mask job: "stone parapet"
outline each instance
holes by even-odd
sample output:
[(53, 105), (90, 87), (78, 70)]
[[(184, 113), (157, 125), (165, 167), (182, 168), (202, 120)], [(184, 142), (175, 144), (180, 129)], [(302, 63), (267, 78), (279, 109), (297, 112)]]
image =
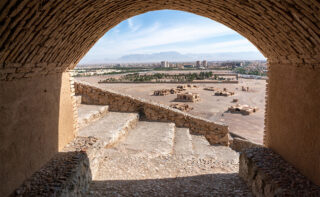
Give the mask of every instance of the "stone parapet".
[(88, 191), (90, 183), (95, 176), (99, 169), (100, 164), (102, 160), (102, 155), (104, 147), (104, 142), (93, 137), (78, 137), (65, 146), (63, 150), (56, 155), (44, 166), (36, 172), (11, 194), (11, 196), (85, 196)]
[(249, 187), (251, 187), (252, 191), (255, 196), (320, 196), (320, 187), (314, 184), (305, 177), (296, 169), (290, 164), (285, 161), (282, 157), (271, 150), (266, 148), (251, 148), (243, 151), (240, 155), (240, 161), (239, 174), (246, 182)]
[(222, 124), (215, 123), (211, 121), (198, 117), (191, 115), (169, 107), (164, 105), (144, 100), (145, 99), (135, 98), (131, 96), (119, 93), (109, 90), (103, 90), (99, 88), (90, 85), (92, 84), (75, 82), (74, 86), (76, 95), (82, 95), (82, 103), (88, 104), (103, 105), (109, 105), (109, 111), (130, 112), (138, 112), (140, 116), (147, 120), (151, 121), (174, 122), (177, 127), (186, 127), (190, 129), (191, 133), (204, 135), (211, 144), (229, 145), (229, 133), (228, 126)]
[(247, 149), (250, 148), (258, 147), (262, 147), (262, 145), (254, 143), (244, 138), (236, 137), (229, 137), (233, 139), (230, 139), (230, 148), (231, 148), (236, 151), (238, 152), (242, 152)]
[(98, 139), (94, 137), (76, 137), (74, 140), (64, 147), (63, 152), (85, 152), (87, 157), (89, 161), (92, 178), (95, 178), (96, 175), (100, 165), (103, 152), (105, 145), (103, 141)]
[(89, 160), (85, 152), (63, 152), (58, 154), (48, 162), (45, 166), (35, 173), (28, 179), (17, 189), (10, 196), (85, 196), (86, 193), (89, 187), (89, 183), (91, 182), (91, 175), (89, 163)]

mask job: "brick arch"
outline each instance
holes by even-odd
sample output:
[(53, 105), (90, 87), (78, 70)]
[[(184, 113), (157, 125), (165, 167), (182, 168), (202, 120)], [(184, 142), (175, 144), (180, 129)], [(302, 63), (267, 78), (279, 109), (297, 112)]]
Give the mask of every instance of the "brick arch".
[(150, 11), (164, 9), (182, 10), (210, 18), (227, 26), (241, 34), (255, 45), (269, 61), (267, 93), (265, 145), (278, 153), (286, 160), (292, 164), (311, 180), (320, 186), (320, 156), (320, 138), (319, 134), (320, 122), (320, 102), (319, 98), (320, 88), (320, 0), (203, 0), (63, 0), (0, 0), (0, 137), (0, 163), (6, 164), (0, 170), (0, 175), (6, 182), (0, 186), (0, 193), (6, 196), (25, 179), (44, 164), (76, 135), (75, 130), (74, 101), (72, 101), (72, 82), (65, 70), (74, 66), (105, 32), (127, 18)]
[(5, 0), (0, 3), (1, 17), (0, 61), (3, 65), (2, 74), (0, 78), (5, 80), (23, 77), (30, 77), (39, 73), (46, 74), (52, 72), (61, 72), (68, 68), (72, 68), (97, 41), (101, 37), (110, 29), (127, 18), (150, 11), (164, 9), (171, 9), (185, 11), (207, 17), (223, 24), (238, 32), (254, 44), (271, 63), (315, 63), (319, 61), (320, 45), (319, 31), (320, 5), (319, 1), (293, 1), (289, 0), (283, 1), (273, 0), (269, 1), (217, 0), (206, 0), (202, 1), (194, 0), (116, 0), (112, 1), (96, 0), (81, 1), (73, 0), (67, 1), (59, 0), (55, 1), (41, 0), (27, 0), (17, 1)]

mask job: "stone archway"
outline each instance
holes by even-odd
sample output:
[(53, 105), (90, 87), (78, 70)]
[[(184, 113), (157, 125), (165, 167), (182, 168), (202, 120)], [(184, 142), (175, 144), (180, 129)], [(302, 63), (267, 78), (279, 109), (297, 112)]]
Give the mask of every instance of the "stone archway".
[[(0, 20), (0, 88), (1, 94), (0, 107), (5, 113), (0, 114), (1, 132), (1, 163), (9, 163), (1, 170), (1, 174), (8, 179), (8, 184), (1, 187), (12, 188), (37, 169), (70, 140), (74, 137), (72, 118), (72, 101), (70, 97), (71, 90), (67, 88), (70, 84), (69, 77), (63, 72), (74, 67), (99, 38), (118, 23), (132, 16), (154, 10), (167, 9), (181, 10), (207, 17), (228, 26), (248, 39), (268, 58), (270, 74), (269, 78), (266, 120), (265, 145), (275, 150), (316, 183), (320, 184), (319, 174), (320, 170), (320, 152), (319, 118), (320, 72), (320, 2), (314, 1), (272, 0), (268, 1), (218, 0), (138, 0), (109, 0), (68, 1), (28, 0), (17, 1), (5, 0), (0, 3)], [(27, 161), (28, 166), (19, 163)]]

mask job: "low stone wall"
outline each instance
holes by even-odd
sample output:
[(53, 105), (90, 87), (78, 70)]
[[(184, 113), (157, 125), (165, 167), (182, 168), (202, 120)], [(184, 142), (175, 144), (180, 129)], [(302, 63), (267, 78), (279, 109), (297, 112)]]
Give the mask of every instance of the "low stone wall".
[(93, 137), (76, 137), (75, 139), (65, 146), (63, 150), (56, 155), (44, 166), (36, 172), (11, 194), (11, 196), (86, 196), (91, 182), (97, 173), (100, 165), (103, 160), (102, 154), (105, 146), (104, 142)]
[(82, 95), (82, 103), (88, 104), (105, 105), (109, 105), (109, 111), (130, 112), (138, 112), (140, 116), (144, 117), (146, 120), (153, 121), (171, 122), (175, 123), (177, 127), (184, 127), (189, 128), (192, 133), (204, 135), (211, 144), (229, 145), (229, 133), (228, 126), (222, 124), (218, 124), (202, 118), (194, 116), (166, 106), (127, 95), (118, 93), (110, 90), (103, 90), (99, 88), (93, 86), (87, 83), (83, 83), (75, 82), (74, 86), (76, 95)]
[(117, 84), (121, 83), (128, 84), (134, 84), (138, 83), (143, 84), (189, 84), (206, 83), (214, 83), (212, 84), (221, 83), (226, 84), (230, 83), (231, 84), (238, 83), (240, 82), (236, 80), (228, 81), (220, 81), (204, 80), (195, 80), (191, 82), (168, 82), (164, 81), (158, 82), (134, 82), (118, 81), (100, 82), (98, 83), (106, 83), (113, 84), (111, 83)]
[(229, 137), (230, 144), (230, 148), (231, 148), (236, 151), (239, 152), (241, 152), (249, 148), (259, 147), (263, 147), (263, 145), (260, 145), (252, 142), (246, 139), (238, 137)]
[(240, 162), (239, 175), (245, 180), (255, 196), (320, 196), (320, 187), (311, 182), (290, 164), (285, 161), (281, 156), (266, 148), (251, 148), (243, 151), (240, 155)]
[(86, 196), (91, 180), (91, 174), (89, 166), (89, 161), (87, 156), (85, 152), (63, 152), (59, 153), (53, 158), (40, 170), (35, 173), (28, 179), (17, 189), (9, 196)]
[(66, 152), (81, 152), (79, 151), (85, 152), (87, 157), (89, 161), (90, 169), (92, 177), (94, 179), (99, 169), (100, 164), (102, 160), (103, 151), (106, 145), (103, 141), (98, 139), (94, 137), (77, 137), (65, 147), (63, 151)]

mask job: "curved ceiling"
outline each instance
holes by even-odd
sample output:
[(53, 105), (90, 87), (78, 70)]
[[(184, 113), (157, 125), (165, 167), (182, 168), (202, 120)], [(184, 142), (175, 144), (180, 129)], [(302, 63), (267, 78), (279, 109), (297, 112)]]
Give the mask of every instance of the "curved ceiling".
[(255, 0), (134, 0), (89, 0), (85, 1), (71, 0), (58, 0), (54, 1), (42, 0), (23, 0), (19, 1), (5, 0), (0, 3), (1, 14), (0, 19), (0, 32), (1, 36), (0, 43), (0, 61), (4, 69), (15, 68), (15, 72), (22, 72), (21, 67), (25, 67), (26, 72), (38, 72), (62, 71), (75, 65), (102, 36), (110, 29), (122, 21), (136, 15), (155, 10), (168, 9), (186, 11), (206, 17), (221, 23), (236, 31), (253, 43), (270, 62), (281, 63), (318, 63), (320, 58), (320, 1), (271, 0), (267, 1)]

